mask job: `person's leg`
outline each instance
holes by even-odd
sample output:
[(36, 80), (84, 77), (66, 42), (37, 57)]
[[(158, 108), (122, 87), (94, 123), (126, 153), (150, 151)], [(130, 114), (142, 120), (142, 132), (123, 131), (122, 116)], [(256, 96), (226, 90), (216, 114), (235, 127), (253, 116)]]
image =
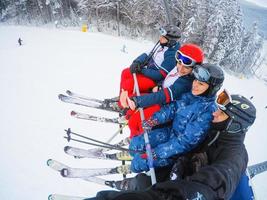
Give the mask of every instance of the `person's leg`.
[[(128, 120), (128, 124), (130, 131), (130, 138), (134, 138), (132, 137), (137, 136), (143, 133), (143, 130), (141, 121), (140, 112), (133, 112), (129, 118)], [(153, 114), (159, 110), (160, 110), (160, 106), (159, 105), (155, 105), (144, 109), (144, 113), (145, 119), (149, 119)]]
[[(122, 88), (123, 89), (127, 91), (129, 96), (132, 96), (134, 92), (134, 81), (133, 76), (130, 71), (130, 68), (126, 68), (122, 71), (121, 75), (120, 90), (120, 92)], [(154, 81), (147, 77), (142, 74), (136, 74), (137, 78), (139, 89), (141, 93), (143, 92), (147, 92), (151, 91), (152, 88), (156, 86), (156, 84)]]

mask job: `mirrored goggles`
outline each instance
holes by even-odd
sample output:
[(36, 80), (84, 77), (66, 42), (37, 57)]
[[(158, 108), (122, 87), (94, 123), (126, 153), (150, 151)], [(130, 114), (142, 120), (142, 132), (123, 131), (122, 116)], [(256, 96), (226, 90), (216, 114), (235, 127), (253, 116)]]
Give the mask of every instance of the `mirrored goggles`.
[(162, 36), (166, 36), (167, 35), (167, 31), (162, 27), (160, 27), (159, 30), (160, 35)]
[(232, 99), (231, 96), (228, 91), (224, 89), (221, 93), (217, 96), (216, 103), (220, 110), (221, 109), (223, 111), (224, 111), (228, 108), (225, 107), (230, 103), (232, 103)]
[(183, 65), (187, 67), (193, 67), (196, 63), (196, 61), (190, 57), (186, 55), (185, 55), (181, 52), (178, 50), (176, 53), (175, 57), (177, 62), (178, 62)]
[(203, 67), (199, 66), (197, 66), (197, 67), (193, 69), (193, 74), (196, 80), (197, 79), (199, 81), (209, 83), (210, 77), (211, 77), (209, 71)]

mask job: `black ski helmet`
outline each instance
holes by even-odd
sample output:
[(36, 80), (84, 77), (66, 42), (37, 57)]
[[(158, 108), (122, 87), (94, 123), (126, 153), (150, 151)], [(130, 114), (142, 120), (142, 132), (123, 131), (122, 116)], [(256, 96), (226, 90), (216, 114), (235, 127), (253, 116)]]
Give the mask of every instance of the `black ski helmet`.
[(210, 97), (215, 96), (218, 91), (221, 87), (223, 83), (224, 79), (224, 73), (222, 69), (218, 66), (213, 64), (205, 63), (201, 65), (196, 65), (196, 66), (193, 71), (193, 73), (196, 79), (200, 81), (205, 82), (209, 84), (209, 88), (208, 89), (205, 93), (205, 96)]
[(227, 131), (230, 133), (236, 133), (241, 131), (246, 132), (249, 127), (253, 124), (256, 118), (256, 109), (252, 102), (243, 96), (234, 94), (235, 95), (231, 95), (232, 101), (225, 106), (226, 109), (222, 111), (225, 112), (230, 118), (230, 120), (227, 127)]

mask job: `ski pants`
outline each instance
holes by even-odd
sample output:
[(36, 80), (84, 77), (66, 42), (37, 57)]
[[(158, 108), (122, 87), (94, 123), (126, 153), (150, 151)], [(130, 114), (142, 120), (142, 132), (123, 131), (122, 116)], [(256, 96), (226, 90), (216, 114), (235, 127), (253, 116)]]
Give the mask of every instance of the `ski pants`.
[[(139, 135), (143, 132), (140, 114), (139, 112), (129, 110), (126, 114), (126, 118), (128, 119), (128, 125), (131, 133), (130, 134), (130, 139), (134, 136)], [(130, 71), (130, 68), (126, 68), (121, 72), (120, 92), (121, 94), (122, 89), (128, 91), (128, 96), (131, 97), (135, 95), (134, 92), (134, 81), (133, 76)], [(157, 85), (154, 81), (147, 77), (142, 74), (137, 74), (137, 78), (139, 89), (141, 94), (148, 93)], [(155, 105), (144, 109), (145, 120), (146, 119), (150, 118), (156, 111), (160, 110), (160, 106), (159, 105)], [(120, 107), (120, 102), (119, 105)]]

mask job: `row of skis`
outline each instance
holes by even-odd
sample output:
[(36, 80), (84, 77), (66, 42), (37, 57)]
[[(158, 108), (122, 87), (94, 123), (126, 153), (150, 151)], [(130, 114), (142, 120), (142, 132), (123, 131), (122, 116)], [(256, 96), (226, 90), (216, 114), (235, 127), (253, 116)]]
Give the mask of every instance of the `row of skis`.
[[(99, 178), (99, 176), (102, 176), (114, 174), (123, 174), (124, 176), (130, 173), (130, 165), (124, 163), (127, 161), (131, 161), (131, 157), (127, 148), (129, 144), (129, 138), (124, 139), (115, 144), (111, 144), (112, 140), (120, 133), (122, 132), (123, 128), (127, 126), (127, 122), (121, 117), (112, 118), (100, 117), (86, 113), (82, 113), (75, 111), (70, 111), (71, 116), (79, 119), (86, 120), (118, 124), (120, 128), (105, 142), (100, 141), (86, 136), (82, 134), (74, 132), (69, 128), (65, 130), (66, 134), (64, 138), (68, 141), (74, 141), (95, 146), (95, 148), (85, 149), (69, 146), (64, 146), (64, 152), (67, 154), (76, 158), (85, 158), (98, 159), (123, 161), (123, 164), (119, 166), (111, 168), (73, 168), (54, 159), (49, 159), (46, 164), (52, 169), (58, 172), (62, 176), (66, 178), (76, 178), (102, 185), (108, 186), (112, 188), (117, 188), (116, 181)], [(67, 89), (66, 94), (59, 94), (58, 98), (63, 102), (93, 108), (109, 111), (121, 114), (113, 105), (117, 102), (117, 98), (101, 100), (84, 96), (68, 90)], [(261, 173), (267, 171), (267, 161), (247, 167), (250, 178), (252, 178)], [(47, 198), (50, 200), (80, 200), (85, 198), (83, 197), (78, 197), (56, 194), (52, 194)], [(117, 150), (117, 153), (109, 153), (110, 150)]]

